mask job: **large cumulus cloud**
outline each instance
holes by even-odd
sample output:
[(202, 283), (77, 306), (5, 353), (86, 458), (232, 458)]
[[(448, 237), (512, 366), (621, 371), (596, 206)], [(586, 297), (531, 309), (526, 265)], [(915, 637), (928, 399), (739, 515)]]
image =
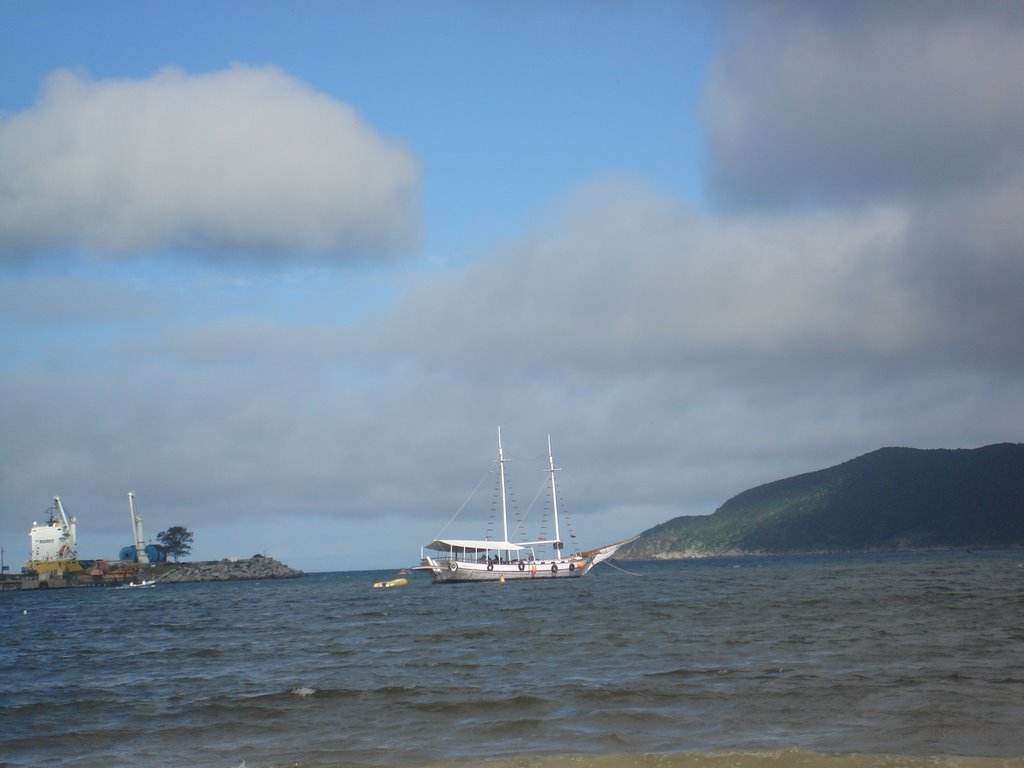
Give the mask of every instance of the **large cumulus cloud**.
[(168, 68), (145, 80), (93, 80), (66, 70), (50, 75), (37, 106), (0, 121), (0, 249), (10, 254), (76, 244), (100, 253), (129, 254), (169, 244), (186, 244), (211, 254), (215, 248), (262, 254), (314, 254), (345, 258), (406, 243), (414, 230), (418, 169), (409, 151), (377, 134), (353, 109), (272, 67), (239, 66), (199, 76)]
[[(699, 213), (676, 199), (634, 186), (602, 186), (580, 192), (559, 221), (461, 273), (438, 275), (417, 287), (378, 332), (388, 334), (385, 346), (438, 365), (476, 365), (482, 374), (499, 369), (495, 362), (577, 369), (593, 377), (631, 370), (678, 372), (699, 367), (757, 375), (851, 371), (888, 376), (897, 370), (958, 364), (966, 359), (988, 368), (1001, 368), (1015, 347), (1016, 333), (1008, 327), (996, 338), (987, 324), (964, 325), (931, 282), (921, 282), (908, 262), (913, 260), (912, 215), (901, 206), (881, 206), (865, 210), (822, 210), (769, 216), (754, 214), (724, 218)], [(998, 297), (1003, 313), (1016, 311), (1013, 296), (975, 295), (976, 307), (990, 313)]]

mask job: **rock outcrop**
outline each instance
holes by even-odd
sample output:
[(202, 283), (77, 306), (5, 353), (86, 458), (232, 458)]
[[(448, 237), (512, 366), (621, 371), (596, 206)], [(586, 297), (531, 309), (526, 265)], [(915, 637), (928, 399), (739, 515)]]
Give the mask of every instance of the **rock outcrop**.
[(172, 583), (241, 580), (254, 580), (304, 577), (304, 572), (290, 567), (272, 558), (259, 555), (246, 559), (192, 562), (172, 565), (170, 569), (156, 577), (158, 583)]

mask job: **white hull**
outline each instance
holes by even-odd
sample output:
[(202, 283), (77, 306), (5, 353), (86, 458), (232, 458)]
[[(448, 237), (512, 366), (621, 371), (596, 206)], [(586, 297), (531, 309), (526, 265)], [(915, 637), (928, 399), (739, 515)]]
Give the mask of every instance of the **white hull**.
[(149, 581), (143, 581), (139, 583), (132, 582), (118, 586), (116, 589), (145, 588), (151, 587), (155, 586), (156, 582), (154, 579)]
[(448, 583), (511, 580), (528, 580), (562, 578), (574, 578), (582, 576), (589, 570), (591, 564), (576, 564), (579, 562), (565, 560), (560, 562), (540, 561), (533, 563), (524, 563), (521, 570), (517, 564), (496, 564), (457, 562), (457, 568), (453, 570), (450, 564), (457, 561), (443, 560), (437, 561), (432, 558), (425, 558), (424, 563), (416, 569), (430, 571), (434, 583)]
[(596, 565), (614, 555), (618, 548), (627, 542), (623, 541), (587, 553), (583, 555), (555, 560), (522, 561), (509, 563), (494, 563), (467, 561), (457, 559), (424, 557), (421, 564), (413, 570), (430, 571), (434, 583), (446, 583), (577, 578), (586, 575)]

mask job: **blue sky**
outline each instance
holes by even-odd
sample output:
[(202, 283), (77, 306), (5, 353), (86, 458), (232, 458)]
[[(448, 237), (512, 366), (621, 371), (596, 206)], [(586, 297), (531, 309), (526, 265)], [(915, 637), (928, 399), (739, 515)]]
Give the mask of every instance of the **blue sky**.
[[(1024, 421), (1020, 289), (1024, 275), (1024, 111), (1013, 73), (1024, 70), (1024, 15), (1015, 4), (866, 3), (836, 9), (817, 4), (591, 3), (0, 3), (0, 542), (10, 563), (27, 556), (27, 529), (57, 494), (79, 519), (81, 556), (110, 558), (130, 538), (125, 493), (134, 490), (148, 537), (176, 523), (195, 531), (197, 559), (264, 552), (308, 571), (409, 566), (489, 466), (499, 423), (530, 499), (546, 434), (551, 433), (581, 545), (599, 545), (683, 514), (704, 514), (751, 485), (827, 466), (886, 445), (956, 448), (1019, 440)], [(465, 537), (479, 536), (483, 524), (466, 521)]]

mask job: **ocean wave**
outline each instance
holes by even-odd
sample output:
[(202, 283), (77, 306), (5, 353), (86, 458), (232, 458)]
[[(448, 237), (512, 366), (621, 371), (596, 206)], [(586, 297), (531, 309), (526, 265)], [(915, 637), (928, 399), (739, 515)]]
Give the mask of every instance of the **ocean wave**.
[[(472, 764), (488, 768), (1024, 768), (1024, 759), (1012, 759), (934, 755), (918, 756), (879, 754), (823, 754), (797, 749), (782, 749), (767, 751), (730, 751), (699, 753), (695, 752), (673, 754), (661, 753), (636, 753), (574, 754), (535, 756), (519, 756), (478, 761), (454, 761), (458, 766)], [(445, 765), (452, 766), (452, 761), (424, 765), (420, 768), (440, 768)]]
[[(1024, 768), (1024, 758), (1016, 759), (938, 755), (911, 755), (844, 753), (828, 754), (795, 749), (668, 753), (612, 752), (597, 754), (580, 753), (535, 755), (523, 754), (495, 757), (456, 757), (434, 762), (398, 764), (374, 761), (357, 763), (347, 762), (310, 762), (288, 763), (292, 768), (434, 768), (573, 768)], [(281, 768), (267, 764), (255, 764), (249, 760), (244, 768)]]
[[(119, 629), (124, 601), (100, 590), (6, 595), (19, 608), (0, 655), (0, 761), (15, 768), (144, 765), (148, 768), (289, 766), (371, 768), (468, 765), (503, 768), (1021, 768), (1024, 677), (1019, 651), (1024, 632), (1020, 611), (992, 609), (1019, 605), (1019, 581), (1001, 578), (1006, 559), (991, 555), (957, 563), (953, 573), (939, 555), (866, 562), (856, 560), (766, 561), (755, 571), (715, 562), (658, 565), (646, 580), (604, 575), (544, 588), (416, 588), (372, 599), (365, 576), (336, 575), (270, 584), (183, 585), (147, 596), (147, 609), (175, 621), (152, 621), (132, 633)], [(959, 582), (960, 590), (933, 601), (935, 582)], [(45, 625), (59, 614), (60, 642), (43, 641)]]

